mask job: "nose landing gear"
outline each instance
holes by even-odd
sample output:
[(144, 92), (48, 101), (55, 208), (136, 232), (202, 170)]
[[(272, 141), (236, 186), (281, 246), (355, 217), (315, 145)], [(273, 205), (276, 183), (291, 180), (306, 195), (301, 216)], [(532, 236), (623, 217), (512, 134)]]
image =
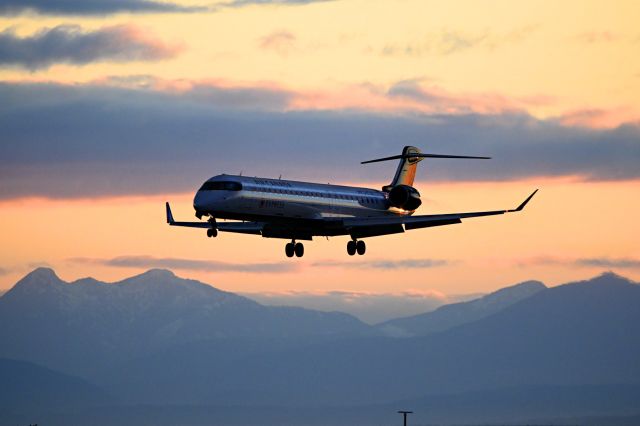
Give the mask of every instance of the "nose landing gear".
[(211, 238), (213, 237), (217, 237), (218, 233), (216, 220), (212, 215), (208, 221), (211, 227), (207, 229), (207, 237)]
[(347, 253), (351, 256), (355, 255), (357, 251), (358, 256), (359, 255), (364, 255), (366, 251), (366, 245), (364, 241), (360, 240), (352, 240), (347, 243)]
[(296, 258), (297, 257), (302, 257), (304, 254), (304, 247), (302, 243), (298, 242), (296, 244), (295, 240), (292, 240), (292, 242), (286, 244), (285, 249), (285, 253), (287, 257), (293, 257), (295, 253)]

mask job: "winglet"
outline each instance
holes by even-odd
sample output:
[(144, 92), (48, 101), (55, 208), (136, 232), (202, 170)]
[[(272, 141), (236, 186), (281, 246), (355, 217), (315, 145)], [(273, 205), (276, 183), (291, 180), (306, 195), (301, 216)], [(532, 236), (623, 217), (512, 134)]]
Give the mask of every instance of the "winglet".
[(166, 219), (168, 224), (171, 224), (175, 222), (170, 208), (169, 202), (166, 202)]
[(517, 208), (512, 210), (508, 210), (508, 212), (517, 212), (523, 210), (524, 208), (527, 204), (533, 197), (538, 191), (538, 189), (536, 189), (532, 194), (528, 196), (526, 200), (521, 203)]

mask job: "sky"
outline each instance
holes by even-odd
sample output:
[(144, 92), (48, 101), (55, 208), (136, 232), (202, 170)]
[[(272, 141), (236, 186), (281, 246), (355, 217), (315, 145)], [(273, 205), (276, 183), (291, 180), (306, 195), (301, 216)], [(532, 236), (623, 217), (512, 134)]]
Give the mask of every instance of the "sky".
[[(277, 301), (339, 296), (344, 304), (359, 298), (400, 297), (445, 301), (537, 278), (550, 286), (611, 271), (640, 280), (640, 196), (640, 5), (634, 1), (503, 1), (251, 0), (158, 2), (143, 0), (0, 0), (0, 233), (0, 289), (7, 289), (32, 268), (49, 265), (68, 281), (88, 276), (112, 282), (157, 266), (235, 292), (272, 295)], [(284, 241), (229, 234), (208, 240), (201, 230), (169, 228), (164, 221), (164, 201), (171, 201), (175, 218), (191, 220), (193, 192), (211, 175), (230, 173), (379, 187), (389, 182), (397, 165), (388, 162), (362, 166), (360, 161), (399, 153), (405, 144), (433, 153), (492, 156), (491, 161), (427, 160), (420, 163), (416, 184), (423, 197), (422, 214), (514, 208), (536, 187), (541, 190), (521, 214), (466, 220), (462, 224), (368, 239), (366, 256), (348, 257), (345, 238), (317, 239), (307, 244), (303, 259), (284, 257)]]

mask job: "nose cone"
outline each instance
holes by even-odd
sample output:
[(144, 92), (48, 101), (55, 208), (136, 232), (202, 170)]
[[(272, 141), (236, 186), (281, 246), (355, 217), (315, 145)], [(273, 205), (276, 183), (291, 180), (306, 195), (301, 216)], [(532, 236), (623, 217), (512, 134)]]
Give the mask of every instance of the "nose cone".
[(198, 191), (195, 196), (194, 198), (193, 205), (196, 212), (203, 212), (204, 210), (204, 197), (201, 191)]

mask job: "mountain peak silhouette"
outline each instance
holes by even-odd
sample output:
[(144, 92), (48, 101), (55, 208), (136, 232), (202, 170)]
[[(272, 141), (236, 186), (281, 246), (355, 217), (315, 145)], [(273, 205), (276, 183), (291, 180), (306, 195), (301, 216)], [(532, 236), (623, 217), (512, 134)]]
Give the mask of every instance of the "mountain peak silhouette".
[(5, 295), (6, 296), (18, 293), (43, 293), (65, 283), (57, 275), (53, 269), (48, 267), (38, 267), (29, 273), (16, 283)]
[(635, 285), (635, 283), (629, 279), (616, 273), (612, 271), (606, 271), (595, 277), (585, 281), (590, 282), (596, 284), (606, 285), (617, 284), (622, 284)]

